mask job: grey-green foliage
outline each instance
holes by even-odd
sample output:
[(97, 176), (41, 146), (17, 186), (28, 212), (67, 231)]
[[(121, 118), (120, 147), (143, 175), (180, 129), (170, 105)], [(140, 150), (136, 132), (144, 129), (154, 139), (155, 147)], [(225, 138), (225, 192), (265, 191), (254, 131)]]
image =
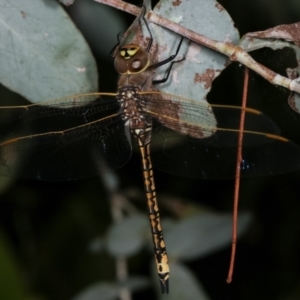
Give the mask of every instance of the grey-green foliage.
[[(207, 95), (211, 88), (211, 83), (229, 63), (228, 58), (221, 54), (208, 48), (187, 40), (185, 40), (175, 61), (185, 56), (185, 60), (173, 66), (170, 78), (167, 82), (158, 86), (159, 90), (168, 93), (200, 101), (205, 100)], [(225, 9), (216, 0), (205, 0), (183, 1), (163, 0), (158, 3), (153, 10), (157, 14), (179, 24), (184, 27), (215, 40), (225, 42), (237, 43), (239, 39), (239, 34), (237, 30), (234, 26), (231, 18)], [(180, 40), (180, 36), (164, 28), (154, 24), (149, 24), (154, 40), (158, 47), (157, 60), (161, 61), (174, 54)], [(168, 64), (158, 68), (155, 73), (156, 78), (163, 78), (169, 65)], [(149, 34), (144, 25), (143, 28), (143, 35), (148, 36)]]
[(194, 275), (189, 268), (188, 268), (183, 264), (179, 262), (171, 262), (170, 265), (171, 274), (170, 281), (170, 288), (171, 292), (168, 295), (160, 293), (160, 289), (157, 278), (156, 270), (152, 267), (152, 275), (153, 279), (156, 284), (157, 298), (163, 300), (191, 300), (189, 299), (198, 300), (208, 300), (210, 299), (201, 283), (197, 279)]
[(67, 6), (71, 5), (76, 1), (74, 0), (59, 0), (59, 2)]
[(98, 91), (98, 77), (95, 61), (86, 42), (69, 17), (58, 2), (54, 1), (26, 0), (0, 0), (0, 47), (1, 51), (0, 60), (0, 82), (10, 89), (20, 94), (32, 102), (41, 102), (80, 93)]
[(76, 296), (71, 300), (97, 300), (95, 299), (108, 300), (119, 299), (119, 295), (122, 288), (127, 288), (133, 291), (137, 291), (146, 287), (149, 286), (149, 282), (147, 279), (140, 277), (132, 277), (121, 284), (105, 282), (96, 283), (84, 289), (81, 293)]
[[(194, 295), (193, 299), (208, 299), (204, 289), (194, 276), (183, 264), (184, 261), (190, 261), (213, 253), (231, 244), (232, 219), (232, 214), (220, 214), (209, 212), (202, 212), (183, 219), (179, 221), (166, 220), (162, 223), (170, 265), (170, 293), (167, 298), (173, 300), (179, 299), (184, 300)], [(128, 258), (134, 255), (139, 251), (144, 251), (146, 246), (151, 253), (153, 248), (151, 238), (148, 218), (144, 215), (133, 215), (126, 218), (122, 221), (113, 225), (108, 231), (106, 239), (102, 241), (106, 244), (106, 248), (110, 255), (117, 257)], [(238, 235), (241, 236), (249, 227), (252, 216), (248, 213), (240, 213), (238, 221)], [(157, 276), (156, 267), (152, 268), (152, 279), (156, 286), (158, 297), (166, 297), (161, 295)], [(116, 298), (112, 295), (111, 300)]]
[[(295, 80), (299, 85), (300, 81), (300, 76), (299, 78), (300, 70), (299, 62), (300, 60), (300, 42), (299, 38), (300, 26), (300, 22), (292, 24), (284, 25), (280, 25), (263, 31), (255, 32), (246, 34), (240, 41), (239, 46), (248, 52), (263, 48), (269, 48), (273, 50), (279, 50), (285, 48), (289, 48), (293, 50), (295, 54), (295, 57), (298, 63), (297, 67), (292, 66), (286, 70), (286, 76), (290, 78)], [(300, 97), (299, 93), (292, 92), (289, 97), (288, 101), (292, 109), (300, 114)]]
[[(188, 261), (197, 258), (210, 254), (230, 244), (231, 240), (232, 218), (232, 214), (201, 213), (179, 221), (166, 224), (163, 223), (164, 235), (168, 248), (168, 254), (171, 259)], [(150, 239), (150, 230), (147, 217), (143, 215), (133, 215), (112, 226), (108, 232), (106, 241), (107, 245), (107, 249), (111, 255), (115, 256), (128, 257), (133, 255), (143, 247)], [(250, 215), (246, 213), (241, 213), (239, 217), (238, 235), (243, 234), (250, 224)]]

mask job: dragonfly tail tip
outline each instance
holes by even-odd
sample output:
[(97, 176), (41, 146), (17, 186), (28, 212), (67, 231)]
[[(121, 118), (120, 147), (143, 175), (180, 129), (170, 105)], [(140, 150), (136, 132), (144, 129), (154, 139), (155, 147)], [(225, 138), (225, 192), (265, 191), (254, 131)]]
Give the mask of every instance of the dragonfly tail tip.
[(167, 293), (165, 294), (169, 294), (169, 281), (168, 279), (166, 280), (159, 280), (161, 287), (161, 293), (163, 294)]

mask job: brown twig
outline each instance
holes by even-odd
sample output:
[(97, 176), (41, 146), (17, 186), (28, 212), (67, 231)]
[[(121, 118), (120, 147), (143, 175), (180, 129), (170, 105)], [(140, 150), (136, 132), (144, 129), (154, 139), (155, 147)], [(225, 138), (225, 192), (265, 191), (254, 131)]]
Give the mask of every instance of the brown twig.
[[(260, 75), (272, 84), (281, 86), (295, 92), (300, 93), (300, 84), (295, 79), (293, 80), (278, 74), (261, 64), (257, 63), (250, 55), (239, 46), (226, 42), (222, 42), (211, 39), (186, 28), (181, 26), (178, 24), (162, 17), (150, 11), (151, 12), (146, 13), (145, 17), (148, 21), (166, 28), (193, 41), (194, 42), (203, 45), (227, 56), (228, 56), (231, 61), (237, 61)], [(93, 0), (95, 1), (129, 13), (137, 16), (140, 12), (140, 8), (120, 0)]]
[(233, 212), (232, 240), (231, 255), (229, 270), (227, 280), (228, 284), (232, 281), (235, 259), (236, 248), (237, 244), (237, 237), (238, 215), (238, 207), (240, 187), (241, 171), (241, 166), (243, 158), (242, 155), (243, 140), (243, 136), (245, 120), (245, 110), (247, 106), (248, 82), (249, 84), (249, 70), (247, 67), (245, 70), (244, 82), (242, 102), (241, 108), (242, 107), (240, 119), (239, 132), (238, 138), (236, 166), (235, 175), (234, 199)]

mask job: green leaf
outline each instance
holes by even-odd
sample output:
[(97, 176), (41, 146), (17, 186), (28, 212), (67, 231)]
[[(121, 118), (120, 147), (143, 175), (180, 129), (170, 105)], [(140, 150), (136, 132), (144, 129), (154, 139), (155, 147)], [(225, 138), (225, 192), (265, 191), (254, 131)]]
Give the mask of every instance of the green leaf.
[(0, 82), (10, 89), (20, 94), (32, 102), (40, 102), (63, 97), (73, 94), (98, 91), (97, 85), (98, 79), (95, 61), (87, 44), (82, 36), (58, 2), (54, 1), (26, 0), (0, 0), (0, 35), (1, 45), (0, 68)]

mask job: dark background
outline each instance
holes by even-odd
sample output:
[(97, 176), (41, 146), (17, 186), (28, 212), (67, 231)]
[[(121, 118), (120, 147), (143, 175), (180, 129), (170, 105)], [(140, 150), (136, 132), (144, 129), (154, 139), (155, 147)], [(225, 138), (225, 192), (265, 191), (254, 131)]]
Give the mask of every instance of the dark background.
[[(114, 280), (114, 260), (106, 254), (94, 255), (87, 251), (89, 243), (96, 237), (104, 233), (111, 223), (110, 209), (106, 192), (99, 177), (73, 182), (50, 183), (25, 180), (14, 180), (6, 190), (2, 192), (0, 203), (0, 222), (2, 230), (14, 261), (26, 279), (25, 284), (30, 292), (41, 295), (46, 299), (69, 299), (85, 287), (98, 280)], [(240, 209), (253, 212), (254, 220), (246, 235), (239, 240), (233, 284), (225, 284), (230, 254), (229, 248), (188, 264), (213, 300), (224, 299), (300, 299), (300, 263), (299, 259), (300, 247), (300, 191), (299, 186), (300, 172), (296, 172), (279, 176), (241, 179)], [(228, 11), (242, 35), (248, 32), (263, 30), (281, 24), (298, 22), (300, 14), (300, 3), (296, 8), (296, 1), (266, 0), (225, 0), (219, 1)], [(194, 204), (205, 205), (218, 211), (230, 211), (232, 207), (234, 181), (204, 181), (174, 176), (157, 171), (155, 175), (158, 194), (185, 199)], [(286, 103), (289, 92), (283, 89), (272, 86), (251, 72), (250, 87), (250, 106), (258, 108), (270, 116), (280, 127), (284, 136), (299, 144), (299, 125), (300, 117), (289, 109)], [(209, 100), (217, 103), (220, 98), (226, 103), (240, 104), (243, 78), (243, 68), (235, 63), (223, 72), (214, 85)], [(254, 57), (274, 70), (284, 75), (285, 68), (295, 66), (295, 59), (289, 50), (275, 51), (266, 49), (253, 53)], [(139, 155), (134, 153), (130, 162), (116, 173), (119, 179), (121, 192), (132, 188), (142, 191), (142, 180)], [(94, 46), (90, 43), (99, 67), (100, 85), (100, 91), (115, 91), (117, 76), (108, 52), (107, 58), (95, 50)], [(147, 252), (130, 259), (130, 272), (147, 275), (151, 255)], [(128, 25), (134, 18), (118, 11), (116, 18), (123, 18)], [(145, 294), (139, 294), (136, 298), (153, 299), (152, 291), (148, 290)], [(75, 7), (66, 9), (76, 21), (78, 11)], [(11, 93), (2, 89), (2, 97), (8, 102)], [(103, 28), (92, 28), (96, 32), (107, 31), (107, 26)], [(107, 46), (104, 39), (97, 44)], [(163, 208), (162, 215), (170, 213)], [(228, 98), (224, 99), (224, 89)]]

